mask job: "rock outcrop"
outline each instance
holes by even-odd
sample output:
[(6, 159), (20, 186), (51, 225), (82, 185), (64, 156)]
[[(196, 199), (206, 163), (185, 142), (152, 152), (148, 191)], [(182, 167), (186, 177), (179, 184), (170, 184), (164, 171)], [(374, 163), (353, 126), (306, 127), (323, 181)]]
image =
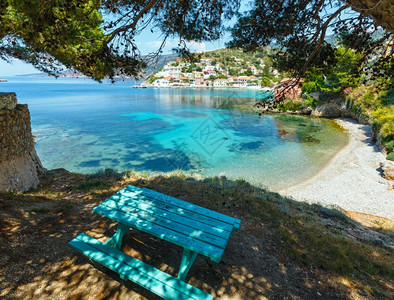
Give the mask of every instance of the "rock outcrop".
[(389, 180), (394, 180), (394, 162), (387, 160), (385, 161), (380, 163), (380, 166), (382, 170), (383, 176), (384, 177)]
[[(354, 105), (353, 101), (349, 100), (343, 101), (343, 99), (333, 99), (328, 102), (318, 105), (316, 108), (312, 109), (311, 116), (332, 118), (341, 117), (345, 117), (350, 118), (356, 120), (361, 124), (366, 125), (371, 125), (369, 121), (369, 117), (365, 114), (361, 112), (361, 109)], [(373, 140), (379, 148), (383, 154), (387, 155), (387, 151), (382, 142), (380, 137), (378, 133), (378, 129), (372, 123), (372, 136)]]
[(17, 104), (17, 99), (15, 93), (0, 93), (0, 191), (14, 191), (23, 192), (32, 188), (36, 188), (39, 182), (38, 174), (45, 171), (40, 161), (34, 148), (34, 141), (31, 131), (30, 114), (27, 105)]
[(343, 117), (351, 118), (358, 121), (360, 124), (367, 125), (369, 124), (368, 117), (357, 110), (357, 108), (353, 107), (353, 102), (349, 100), (345, 101), (342, 99), (333, 99), (323, 103), (312, 109), (311, 116), (322, 117), (330, 118)]

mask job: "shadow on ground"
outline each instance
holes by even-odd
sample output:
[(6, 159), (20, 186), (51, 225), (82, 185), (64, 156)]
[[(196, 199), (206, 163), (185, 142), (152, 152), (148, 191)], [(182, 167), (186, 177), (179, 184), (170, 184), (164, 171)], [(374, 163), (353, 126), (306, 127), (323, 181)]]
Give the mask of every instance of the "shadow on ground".
[[(38, 190), (24, 194), (0, 194), (0, 297), (4, 299), (158, 299), (158, 297), (129, 281), (121, 280), (118, 274), (90, 261), (66, 244), (78, 234), (84, 232), (100, 240), (104, 241), (116, 231), (116, 223), (93, 213), (92, 208), (127, 184), (147, 187), (241, 219), (241, 230), (233, 232), (220, 264), (199, 255), (185, 281), (220, 299), (388, 299), (393, 285), (393, 277), (391, 237), (387, 233), (392, 227), (377, 230), (366, 227), (348, 218), (337, 210), (297, 202), (250, 185), (242, 180), (231, 181), (224, 178), (196, 179), (180, 173), (176, 174), (144, 178), (137, 174), (130, 175), (126, 178), (95, 178), (60, 170), (53, 170), (42, 179), (43, 184)], [(176, 277), (182, 251), (179, 247), (135, 230), (131, 230), (125, 235), (122, 246), (124, 252)]]

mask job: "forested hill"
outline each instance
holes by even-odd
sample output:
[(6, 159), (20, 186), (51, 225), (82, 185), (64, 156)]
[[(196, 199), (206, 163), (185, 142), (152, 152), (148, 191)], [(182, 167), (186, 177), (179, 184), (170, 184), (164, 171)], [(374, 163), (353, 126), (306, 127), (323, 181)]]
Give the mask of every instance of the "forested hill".
[(168, 54), (166, 55), (160, 55), (157, 60), (149, 61), (147, 63), (147, 67), (145, 68), (145, 72), (144, 77), (146, 78), (155, 73), (159, 70), (167, 63), (170, 61), (175, 61), (178, 55), (176, 54)]

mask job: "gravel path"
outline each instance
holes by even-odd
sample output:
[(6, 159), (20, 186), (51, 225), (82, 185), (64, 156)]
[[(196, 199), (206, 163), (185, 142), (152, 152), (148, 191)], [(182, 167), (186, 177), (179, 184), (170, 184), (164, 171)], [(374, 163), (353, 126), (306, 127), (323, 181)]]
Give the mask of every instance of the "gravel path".
[(393, 189), (390, 190), (394, 182), (385, 179), (381, 176), (379, 163), (384, 161), (385, 157), (379, 150), (377, 146), (371, 143), (371, 127), (367, 125), (358, 124), (355, 120), (341, 118), (336, 121), (349, 132), (349, 142), (331, 161), (321, 172), (306, 181), (288, 188), (277, 191), (283, 195), (294, 197), (295, 200), (306, 201), (310, 203), (319, 203), (323, 205), (336, 205), (346, 210), (361, 212), (394, 219), (394, 193)]

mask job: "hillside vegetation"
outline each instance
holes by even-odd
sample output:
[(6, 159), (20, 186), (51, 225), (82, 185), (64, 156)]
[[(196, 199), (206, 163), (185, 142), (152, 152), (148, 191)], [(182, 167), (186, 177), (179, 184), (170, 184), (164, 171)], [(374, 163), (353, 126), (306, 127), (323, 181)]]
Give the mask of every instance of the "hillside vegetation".
[(275, 83), (280, 81), (283, 77), (273, 65), (273, 61), (272, 57), (276, 51), (269, 47), (266, 47), (252, 53), (247, 53), (239, 49), (222, 49), (208, 52), (194, 53), (192, 57), (182, 58), (179, 57), (167, 63), (155, 73), (148, 77), (145, 85), (157, 87), (224, 87), (247, 88), (272, 87)]

